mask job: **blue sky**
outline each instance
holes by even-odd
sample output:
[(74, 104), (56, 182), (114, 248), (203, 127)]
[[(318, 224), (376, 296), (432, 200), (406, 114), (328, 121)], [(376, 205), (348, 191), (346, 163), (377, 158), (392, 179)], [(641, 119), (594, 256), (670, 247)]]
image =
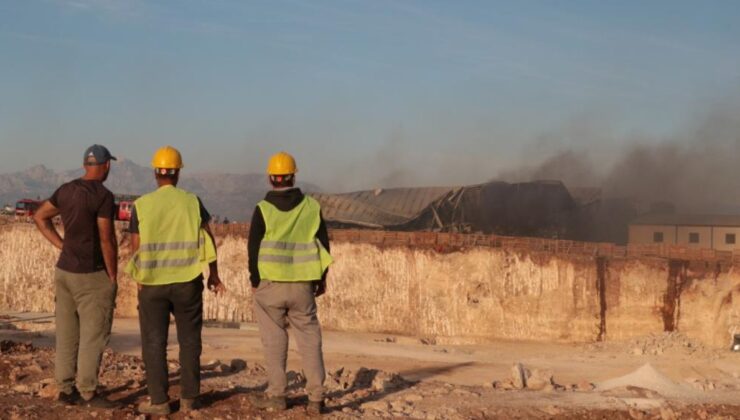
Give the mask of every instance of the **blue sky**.
[(62, 170), (77, 166), (86, 145), (96, 142), (108, 145), (114, 153), (144, 164), (159, 145), (171, 144), (182, 149), (188, 170), (200, 172), (258, 172), (271, 152), (284, 149), (297, 155), (303, 178), (339, 189), (363, 188), (383, 184), (446, 184), (484, 181), (502, 170), (565, 147), (583, 147), (606, 156), (628, 138), (665, 139), (681, 132), (705, 111), (740, 93), (740, 1), (509, 1), (287, 1), (3, 0), (0, 4), (0, 172), (16, 171), (38, 163)]

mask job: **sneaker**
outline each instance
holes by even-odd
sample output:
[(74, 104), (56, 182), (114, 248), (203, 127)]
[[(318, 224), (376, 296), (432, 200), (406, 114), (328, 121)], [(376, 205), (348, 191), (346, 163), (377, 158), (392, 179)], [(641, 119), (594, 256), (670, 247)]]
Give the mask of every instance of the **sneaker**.
[(200, 409), (200, 404), (198, 400), (199, 399), (191, 398), (181, 398), (180, 403), (180, 411), (185, 412), (189, 412), (194, 411)]
[(324, 413), (324, 402), (323, 400), (321, 401), (309, 401), (306, 410), (307, 415), (312, 416), (319, 416)]
[(57, 401), (62, 402), (69, 405), (74, 405), (80, 403), (81, 397), (79, 391), (74, 387), (71, 392), (67, 393), (62, 391), (59, 392), (56, 399)]
[(114, 409), (119, 408), (122, 406), (118, 403), (110, 400), (104, 397), (97, 393), (93, 393), (92, 395), (84, 395), (88, 393), (83, 393), (79, 401), (79, 405), (91, 408), (110, 409)]
[(137, 411), (142, 414), (159, 415), (165, 416), (171, 414), (171, 408), (168, 402), (157, 404), (152, 404), (151, 401), (146, 401), (139, 404), (137, 408)]
[(282, 411), (287, 409), (287, 403), (285, 397), (273, 397), (268, 395), (264, 393), (258, 394), (250, 394), (248, 398), (252, 406), (259, 409), (263, 409), (273, 411)]

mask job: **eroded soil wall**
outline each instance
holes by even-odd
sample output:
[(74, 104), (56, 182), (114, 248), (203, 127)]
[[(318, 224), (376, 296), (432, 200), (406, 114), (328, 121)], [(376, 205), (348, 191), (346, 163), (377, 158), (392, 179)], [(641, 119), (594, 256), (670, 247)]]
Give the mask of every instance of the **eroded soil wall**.
[[(542, 251), (511, 250), (504, 247), (473, 246), (441, 252), (429, 247), (381, 246), (357, 242), (334, 241), (332, 248), (336, 261), (330, 272), (328, 293), (319, 299), (320, 317), (324, 327), (337, 330), (396, 333), (441, 340), (499, 339), (580, 342), (623, 339), (663, 331), (679, 331), (708, 345), (722, 347), (729, 345), (731, 334), (740, 332), (740, 276), (731, 264), (660, 258), (565, 255)], [(11, 225), (0, 228), (0, 309), (19, 311), (54, 311), (53, 268), (58, 254), (31, 225)], [(252, 322), (251, 293), (247, 270), (246, 241), (241, 236), (219, 236), (219, 270), (229, 292), (219, 299), (206, 292), (205, 308), (206, 318)], [(121, 275), (116, 313), (120, 316), (136, 316), (136, 289), (133, 280)], [(126, 235), (119, 235), (121, 241), (120, 270), (129, 258)]]

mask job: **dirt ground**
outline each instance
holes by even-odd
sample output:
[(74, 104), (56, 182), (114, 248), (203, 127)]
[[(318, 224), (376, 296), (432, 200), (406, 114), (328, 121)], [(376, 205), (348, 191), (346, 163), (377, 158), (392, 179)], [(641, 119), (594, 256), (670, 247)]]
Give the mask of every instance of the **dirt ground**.
[[(327, 368), (327, 418), (505, 419), (514, 418), (594, 419), (668, 419), (679, 418), (712, 419), (740, 419), (740, 354), (721, 349), (707, 349), (678, 334), (649, 336), (622, 342), (574, 345), (522, 342), (497, 342), (453, 343), (433, 338), (416, 338), (371, 334), (355, 334), (325, 331), (324, 348)], [(103, 392), (126, 407), (113, 411), (69, 407), (53, 400), (53, 316), (29, 313), (0, 315), (0, 419), (40, 418), (140, 418), (133, 408), (146, 397), (137, 319), (115, 319), (111, 347), (104, 356), (101, 381)], [(258, 332), (253, 324), (241, 324), (238, 329), (209, 327), (204, 329), (203, 376), (203, 409), (189, 416), (176, 412), (170, 418), (237, 419), (303, 419), (305, 402), (299, 352), (291, 346), (289, 365), (289, 409), (281, 413), (260, 412), (249, 405), (247, 394), (264, 389), (265, 378)], [(177, 344), (173, 324), (169, 345), (173, 408), (178, 409)]]

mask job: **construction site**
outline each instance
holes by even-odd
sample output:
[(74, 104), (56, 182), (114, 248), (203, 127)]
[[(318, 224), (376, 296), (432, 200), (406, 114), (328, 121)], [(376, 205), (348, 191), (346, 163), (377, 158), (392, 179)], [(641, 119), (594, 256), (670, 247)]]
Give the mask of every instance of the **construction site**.
[(389, 419), (740, 420), (740, 20), (740, 1), (673, 1), (185, 0), (0, 0), (0, 93), (0, 420), (43, 419)]
[[(735, 334), (740, 333), (740, 254), (667, 245), (624, 245), (480, 234), (331, 229), (332, 253), (336, 259), (328, 280), (328, 293), (319, 299), (327, 372), (327, 416), (331, 418), (401, 418), (434, 419), (539, 418), (731, 419), (740, 416), (740, 353), (731, 351)], [(0, 418), (138, 418), (134, 406), (146, 396), (138, 327), (135, 281), (121, 276), (110, 348), (104, 356), (101, 384), (110, 398), (126, 404), (124, 409), (109, 411), (66, 406), (51, 400), (56, 393), (53, 378), (54, 307), (53, 274), (56, 252), (29, 223), (6, 223), (0, 227), (1, 288), (2, 362), (0, 366)], [(289, 410), (280, 413), (260, 412), (251, 407), (246, 395), (264, 389), (266, 380), (259, 337), (253, 316), (245, 246), (249, 225), (213, 225), (219, 251), (220, 274), (229, 292), (217, 298), (208, 293), (204, 302), (203, 408), (188, 418), (306, 418), (300, 403), (305, 400), (299, 354), (292, 343), (289, 358)], [(177, 399), (177, 343), (172, 326), (169, 353), (173, 399)], [(120, 265), (128, 261), (128, 233), (119, 228)], [(186, 418), (177, 412), (171, 418)]]

